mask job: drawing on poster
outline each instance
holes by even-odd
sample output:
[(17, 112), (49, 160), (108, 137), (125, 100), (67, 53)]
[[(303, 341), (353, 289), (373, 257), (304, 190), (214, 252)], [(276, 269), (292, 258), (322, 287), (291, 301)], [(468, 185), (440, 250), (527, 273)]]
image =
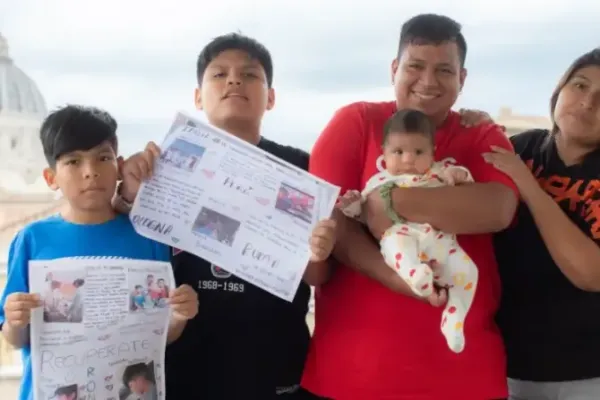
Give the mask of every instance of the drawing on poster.
[(78, 384), (71, 384), (69, 385), (59, 387), (55, 390), (54, 395), (51, 399), (62, 400), (78, 400)]
[(160, 156), (160, 159), (166, 164), (188, 172), (193, 172), (199, 163), (206, 149), (203, 147), (178, 138), (174, 140), (174, 142), (164, 150)]
[(228, 246), (231, 246), (240, 227), (241, 222), (206, 207), (202, 207), (193, 225), (192, 230), (195, 233), (204, 236), (212, 238)]
[(85, 282), (81, 272), (66, 270), (58, 271), (48, 272), (45, 277), (46, 289), (42, 294), (43, 306), (43, 320), (47, 323), (81, 323), (83, 319), (83, 311), (84, 307), (82, 290)]
[(169, 288), (166, 282), (166, 279), (149, 273), (145, 278), (141, 277), (138, 281), (134, 280), (130, 290), (130, 310), (133, 312), (150, 309), (163, 308), (167, 307), (167, 300), (169, 296)]
[(137, 400), (141, 399), (148, 400), (157, 400), (158, 396), (154, 371), (154, 362), (152, 361), (148, 364), (141, 362), (131, 364), (126, 367), (122, 375), (122, 386), (119, 391), (119, 400)]
[(313, 196), (285, 183), (281, 183), (277, 196), (277, 200), (275, 206), (277, 209), (309, 223), (312, 223), (315, 200)]

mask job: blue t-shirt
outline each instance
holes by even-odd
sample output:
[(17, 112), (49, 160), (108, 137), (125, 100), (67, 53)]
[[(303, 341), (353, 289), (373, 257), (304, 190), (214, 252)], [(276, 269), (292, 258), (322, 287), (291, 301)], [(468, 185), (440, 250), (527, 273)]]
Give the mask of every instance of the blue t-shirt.
[[(20, 231), (13, 240), (9, 248), (6, 285), (0, 301), (0, 324), (4, 324), (4, 304), (8, 295), (17, 292), (29, 292), (28, 277), (28, 260), (49, 260), (66, 257), (114, 257), (147, 260), (170, 261), (169, 247), (141, 236), (136, 233), (127, 216), (119, 215), (115, 219), (101, 224), (89, 225), (81, 225), (68, 222), (59, 216), (53, 216), (30, 224)], [(19, 400), (32, 400), (32, 371), (29, 346), (22, 348), (23, 372)]]

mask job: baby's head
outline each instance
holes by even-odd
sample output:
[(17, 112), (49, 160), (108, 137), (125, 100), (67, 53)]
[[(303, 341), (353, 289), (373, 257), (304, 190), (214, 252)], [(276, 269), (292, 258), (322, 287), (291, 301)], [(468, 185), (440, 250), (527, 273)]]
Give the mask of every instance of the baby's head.
[(382, 148), (386, 169), (391, 175), (410, 174), (424, 174), (433, 164), (435, 147), (434, 143), (435, 125), (424, 113), (416, 110), (403, 109), (396, 112), (385, 124)]

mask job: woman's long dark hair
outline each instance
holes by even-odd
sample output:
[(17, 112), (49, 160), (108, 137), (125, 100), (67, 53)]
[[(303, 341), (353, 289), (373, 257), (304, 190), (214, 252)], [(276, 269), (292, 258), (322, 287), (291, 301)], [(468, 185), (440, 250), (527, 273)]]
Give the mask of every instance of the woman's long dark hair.
[(553, 135), (559, 131), (554, 118), (554, 112), (560, 92), (563, 88), (570, 80), (577, 71), (588, 66), (592, 65), (600, 67), (600, 47), (598, 47), (589, 52), (586, 53), (577, 58), (570, 66), (561, 78), (550, 99), (550, 115), (553, 126), (552, 131)]

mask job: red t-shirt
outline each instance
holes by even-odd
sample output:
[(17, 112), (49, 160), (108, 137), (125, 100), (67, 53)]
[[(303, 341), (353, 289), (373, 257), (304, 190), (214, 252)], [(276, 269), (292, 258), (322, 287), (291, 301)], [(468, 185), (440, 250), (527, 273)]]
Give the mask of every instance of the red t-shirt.
[[(316, 323), (302, 383), (305, 388), (318, 395), (338, 400), (487, 400), (507, 397), (504, 344), (494, 321), (500, 297), (500, 283), (490, 234), (458, 236), (459, 243), (479, 267), (479, 281), (475, 299), (465, 326), (466, 349), (458, 355), (450, 351), (440, 330), (442, 308), (436, 308), (410, 297), (396, 294), (377, 283), (347, 267), (338, 268), (331, 280), (318, 291), (316, 298)], [(346, 190), (361, 190), (370, 177), (378, 172), (377, 165), (381, 150), (384, 122), (397, 110), (394, 102), (374, 103), (360, 102), (344, 107), (337, 112), (317, 141), (311, 153), (310, 172)], [(500, 128), (492, 124), (485, 124), (470, 128), (461, 127), (458, 113), (452, 112), (436, 134), (436, 160), (452, 157), (461, 165), (469, 169), (477, 182), (501, 182), (518, 193), (512, 180), (484, 161), (482, 154), (494, 145), (513, 150), (511, 144)]]

